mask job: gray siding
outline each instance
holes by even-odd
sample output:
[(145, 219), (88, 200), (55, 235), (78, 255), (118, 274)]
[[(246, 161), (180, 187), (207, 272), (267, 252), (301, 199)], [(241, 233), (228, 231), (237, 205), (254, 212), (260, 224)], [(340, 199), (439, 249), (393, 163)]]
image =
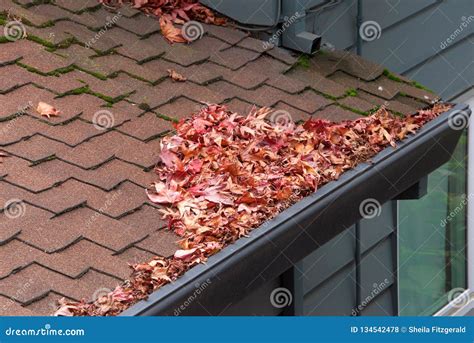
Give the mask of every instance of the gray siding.
[(303, 314), (308, 315), (339, 316), (350, 315), (357, 302), (356, 299), (356, 286), (355, 263), (353, 262), (329, 278), (323, 283), (308, 293), (304, 297), (304, 305)]
[(240, 315), (253, 316), (276, 316), (281, 314), (284, 308), (279, 308), (272, 306), (270, 299), (273, 290), (283, 286), (281, 278), (276, 278), (278, 279), (268, 281), (256, 290), (249, 289), (250, 291), (248, 295), (237, 303), (228, 305), (223, 312), (217, 315), (224, 316), (236, 316)]
[[(359, 225), (359, 234), (354, 226), (349, 228), (305, 258), (298, 267), (302, 269), (301, 281), (303, 285), (304, 302), (302, 315), (363, 315), (388, 313), (393, 315), (397, 313), (396, 288), (396, 264), (397, 260), (396, 241), (396, 208), (395, 203), (390, 202), (382, 206), (382, 210), (379, 216), (372, 219), (363, 219)], [(361, 257), (356, 257), (359, 252)]]
[[(353, 226), (332, 240), (315, 251), (304, 259), (302, 263), (302, 269), (304, 272), (302, 279), (304, 293), (307, 294), (320, 285), (325, 281), (329, 279), (343, 268), (351, 263), (353, 263), (355, 255), (355, 230)], [(333, 252), (339, 252), (336, 254)]]
[[(446, 99), (450, 99), (468, 89), (473, 87), (474, 81), (474, 39), (471, 34), (471, 37), (458, 42), (441, 54), (433, 56), (430, 60), (414, 67), (405, 73), (409, 77), (417, 80), (421, 83), (426, 85)], [(471, 25), (474, 27), (474, 21)]]
[(397, 314), (393, 305), (395, 300), (393, 296), (396, 292), (396, 286), (393, 286), (383, 292), (363, 309), (361, 313), (362, 316), (396, 316)]
[[(420, 82), (446, 99), (450, 99), (474, 86), (474, 20), (468, 20), (470, 16), (474, 16), (474, 2), (470, 0), (453, 0), (439, 1), (435, 0), (397, 1), (362, 0), (362, 22), (372, 20), (378, 22), (382, 30), (380, 38), (370, 42), (362, 41), (360, 53), (363, 57), (382, 64), (392, 71), (403, 74)], [(357, 1), (343, 1), (341, 4), (313, 16), (308, 23), (308, 27), (323, 37), (323, 42), (329, 43), (339, 49), (355, 50), (358, 34), (356, 25), (357, 13)], [(444, 44), (451, 35), (455, 36), (451, 43)], [(470, 23), (460, 29), (463, 21)]]

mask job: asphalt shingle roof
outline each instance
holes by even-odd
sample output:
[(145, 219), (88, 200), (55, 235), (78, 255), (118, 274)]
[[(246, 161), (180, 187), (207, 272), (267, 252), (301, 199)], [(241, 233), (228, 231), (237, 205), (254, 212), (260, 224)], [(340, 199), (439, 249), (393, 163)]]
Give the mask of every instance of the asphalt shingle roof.
[[(402, 77), (388, 73), (380, 66), (345, 51), (321, 52), (311, 59), (301, 58), (279, 47), (265, 51), (261, 42), (236, 29), (203, 25), (206, 33), (203, 38), (188, 45), (181, 44), (169, 45), (160, 34), (158, 21), (130, 8), (123, 8), (116, 25), (97, 38), (97, 33), (115, 15), (94, 1), (55, 0), (55, 4), (40, 4), (31, 0), (0, 0), (0, 10), (10, 15), (0, 20), (0, 34), (13, 18), (21, 18), (28, 38), (12, 42), (0, 36), (0, 148), (11, 155), (0, 164), (0, 206), (4, 207), (13, 200), (19, 213), (10, 213), (7, 206), (0, 214), (0, 315), (50, 315), (59, 297), (77, 300), (113, 288), (129, 275), (127, 264), (146, 260), (155, 255), (171, 256), (177, 248), (177, 237), (165, 229), (157, 205), (149, 202), (143, 189), (154, 179), (153, 167), (158, 158), (160, 137), (172, 129), (172, 119), (183, 119), (206, 103), (226, 103), (230, 110), (245, 114), (253, 105), (269, 106), (289, 112), (295, 121), (316, 117), (337, 121), (356, 118), (381, 105), (404, 114), (415, 112), (433, 99), (433, 94), (418, 88)], [(37, 114), (34, 108), (40, 100), (61, 109), (61, 115), (48, 119)], [(169, 68), (189, 78), (187, 82), (177, 83), (167, 77)], [(110, 116), (102, 127), (97, 125), (97, 112)], [(92, 41), (91, 50), (85, 46)]]

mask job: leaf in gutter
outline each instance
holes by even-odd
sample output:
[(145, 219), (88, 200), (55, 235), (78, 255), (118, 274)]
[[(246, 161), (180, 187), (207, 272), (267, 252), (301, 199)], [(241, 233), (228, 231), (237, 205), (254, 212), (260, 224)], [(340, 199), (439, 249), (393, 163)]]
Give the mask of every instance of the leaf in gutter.
[(152, 193), (147, 190), (147, 195), (150, 200), (155, 203), (164, 204), (173, 204), (178, 202), (182, 200), (183, 198), (180, 192), (175, 189), (171, 189), (168, 185), (162, 182), (156, 182), (154, 185), (155, 193)]
[(58, 310), (52, 315), (57, 316), (65, 316), (67, 317), (74, 316), (75, 312), (74, 310), (79, 308), (76, 305), (68, 303), (68, 302), (65, 298), (61, 298), (58, 302), (60, 306)]
[(155, 268), (152, 273), (152, 278), (156, 280), (163, 280), (169, 282), (171, 282), (171, 278), (168, 276), (167, 272), (168, 272), (167, 268)]
[(178, 171), (182, 171), (184, 168), (183, 164), (179, 157), (173, 152), (167, 148), (163, 148), (163, 149), (160, 154), (160, 158), (162, 163), (164, 163), (165, 166), (171, 170)]
[(200, 195), (205, 199), (211, 202), (218, 204), (232, 205), (234, 203), (232, 199), (228, 194), (224, 192), (223, 187), (215, 186), (207, 188), (203, 191), (198, 193)]
[(197, 250), (196, 248), (192, 248), (194, 249), (182, 250), (177, 250), (174, 255), (175, 258), (178, 259), (186, 259), (191, 257)]
[(73, 308), (70, 306), (62, 306), (52, 315), (57, 316), (71, 317), (74, 316), (74, 312), (70, 310)]
[(186, 167), (186, 169), (189, 173), (194, 174), (201, 172), (202, 167), (204, 163), (203, 162), (203, 161), (197, 158), (195, 160), (194, 158), (191, 162), (190, 161)]

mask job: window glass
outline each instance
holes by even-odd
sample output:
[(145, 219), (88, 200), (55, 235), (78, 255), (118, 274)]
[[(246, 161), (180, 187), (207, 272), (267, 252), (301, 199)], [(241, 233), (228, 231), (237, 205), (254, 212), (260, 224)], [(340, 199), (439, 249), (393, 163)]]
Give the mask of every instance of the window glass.
[(451, 161), (429, 175), (428, 184), (428, 194), (419, 200), (405, 200), (399, 201), (399, 299), (400, 315), (432, 315), (445, 305), (466, 288), (466, 260), (467, 256), (466, 241), (467, 232), (466, 227), (467, 200), (471, 200), (466, 193), (467, 145), (467, 135), (463, 134)]

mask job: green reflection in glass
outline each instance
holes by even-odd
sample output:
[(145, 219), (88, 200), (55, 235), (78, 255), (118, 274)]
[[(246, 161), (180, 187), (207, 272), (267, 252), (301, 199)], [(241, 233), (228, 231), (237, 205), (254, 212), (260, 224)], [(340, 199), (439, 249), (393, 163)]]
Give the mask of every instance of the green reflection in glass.
[(400, 315), (412, 316), (423, 315), (431, 315), (447, 304), (450, 292), (454, 289), (466, 287), (466, 218), (467, 202), (470, 198), (466, 193), (467, 143), (467, 135), (463, 134), (451, 161), (429, 175), (428, 184), (428, 194), (419, 200), (407, 200), (399, 201), (399, 293)]

